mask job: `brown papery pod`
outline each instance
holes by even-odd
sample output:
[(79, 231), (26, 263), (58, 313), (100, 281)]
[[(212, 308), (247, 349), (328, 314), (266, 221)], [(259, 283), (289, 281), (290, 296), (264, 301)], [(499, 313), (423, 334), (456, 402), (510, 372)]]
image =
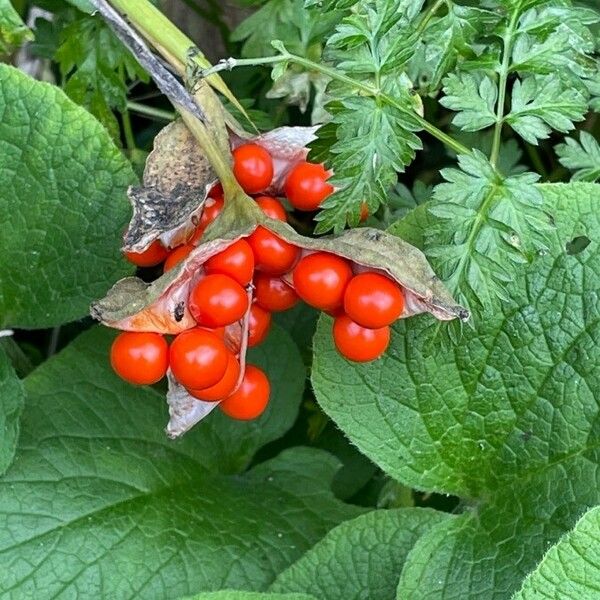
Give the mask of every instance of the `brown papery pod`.
[[(177, 334), (197, 325), (188, 308), (189, 293), (201, 275), (204, 262), (239, 239), (249, 236), (260, 224), (300, 248), (304, 254), (323, 250), (352, 261), (354, 271), (372, 270), (387, 274), (403, 288), (406, 301), (401, 319), (428, 311), (439, 320), (468, 319), (469, 312), (457, 304), (430, 267), (422, 252), (401, 239), (384, 231), (366, 227), (349, 230), (338, 236), (311, 238), (302, 236), (286, 223), (268, 218), (253, 200), (240, 192), (236, 197), (228, 198), (223, 211), (207, 229), (200, 244), (178, 265), (150, 284), (133, 277), (121, 280), (114, 285), (105, 298), (92, 305), (91, 314), (105, 325), (126, 331), (151, 331), (166, 334)], [(149, 210), (137, 207), (125, 238), (127, 249), (142, 250), (155, 239), (183, 241), (194, 227), (214, 178), (210, 169), (194, 173), (188, 179), (174, 160), (180, 151), (191, 151), (197, 155), (194, 159), (178, 156), (187, 164), (201, 165), (199, 150), (178, 124), (173, 124), (170, 131), (159, 135), (155, 149), (149, 158), (145, 176), (163, 171), (163, 180), (154, 183), (154, 187), (160, 187), (169, 205), (168, 217), (158, 220), (152, 229)], [(281, 128), (254, 140), (268, 149), (275, 158), (275, 175), (271, 193), (278, 194), (288, 169), (306, 156), (305, 144), (312, 138), (313, 130), (305, 128)], [(218, 403), (201, 401), (192, 397), (169, 375), (168, 401), (171, 416), (166, 432), (173, 437), (181, 435), (210, 412)], [(237, 323), (226, 328), (226, 339), (231, 348), (240, 349), (240, 364), (245, 364), (244, 323)], [(147, 215), (148, 226), (140, 226), (142, 212)], [(196, 205), (189, 199), (192, 192), (197, 193)], [(148, 198), (147, 194), (137, 192), (135, 199)], [(183, 178), (177, 183), (173, 178), (175, 173)], [(177, 207), (179, 197), (184, 207)], [(167, 141), (168, 151), (161, 147)]]

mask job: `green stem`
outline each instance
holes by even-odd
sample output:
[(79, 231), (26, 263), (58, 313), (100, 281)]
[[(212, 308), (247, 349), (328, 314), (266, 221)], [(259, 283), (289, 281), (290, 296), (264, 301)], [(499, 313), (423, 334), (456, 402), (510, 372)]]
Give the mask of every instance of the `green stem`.
[[(160, 53), (181, 75), (185, 76), (187, 62), (190, 57), (189, 49), (194, 48), (194, 59), (203, 69), (211, 65), (187, 37), (172, 24), (162, 13), (146, 0), (109, 0), (117, 10), (127, 17), (135, 29), (153, 45)], [(203, 122), (182, 107), (178, 106), (178, 110), (189, 129), (197, 140), (222, 184), (227, 198), (244, 195), (235, 179), (230, 162), (231, 154), (227, 149), (220, 147), (210, 129), (210, 124)], [(208, 80), (212, 82), (221, 82), (225, 92), (231, 94), (218, 75)], [(233, 96), (234, 102), (238, 101)]]
[[(210, 68), (210, 63), (194, 43), (182, 32), (158, 9), (148, 0), (108, 0), (111, 5), (127, 18), (127, 19), (142, 36), (148, 40), (179, 74), (185, 78), (187, 66), (190, 60), (202, 69)], [(219, 75), (215, 75), (206, 79), (208, 83), (235, 105), (246, 118), (249, 124), (253, 126), (252, 121), (243, 107)]]
[(170, 121), (174, 120), (176, 115), (174, 112), (160, 109), (136, 102), (132, 101), (127, 101), (127, 108), (131, 111), (139, 114), (145, 116), (159, 120)]
[(499, 90), (496, 114), (496, 121), (494, 130), (492, 147), (490, 157), (491, 164), (495, 167), (499, 157), (502, 129), (504, 121), (504, 115), (508, 77), (510, 70), (510, 61), (512, 53), (512, 46), (515, 27), (521, 11), (521, 2), (519, 2), (515, 8), (508, 26), (503, 37), (503, 58), (500, 73), (498, 86)]
[(378, 88), (352, 78), (334, 69), (300, 56), (285, 52), (281, 55), (259, 58), (238, 59), (232, 58), (226, 59), (205, 71), (206, 76), (222, 70), (230, 70), (236, 67), (247, 66), (254, 66), (274, 64), (285, 62), (291, 62), (303, 66), (309, 70), (321, 73), (329, 77), (333, 80), (339, 81), (367, 94), (378, 98), (389, 105), (394, 107), (415, 119), (424, 130), (451, 148), (459, 154), (467, 154), (471, 150), (429, 122), (416, 112), (408, 109), (394, 98), (384, 93)]
[(438, 0), (424, 13), (423, 17), (416, 30), (416, 35), (420, 36), (426, 28), (430, 21), (442, 5), (448, 1), (446, 0)]
[[(125, 140), (126, 146), (130, 153), (136, 150), (136, 144), (131, 123), (130, 115), (127, 106), (121, 113), (123, 129)], [(122, 81), (125, 82), (125, 70), (122, 64), (119, 68), (119, 75)]]
[(533, 165), (537, 172), (541, 175), (543, 180), (546, 180), (548, 177), (548, 173), (546, 168), (544, 165), (541, 157), (537, 147), (527, 143), (525, 144), (527, 153)]

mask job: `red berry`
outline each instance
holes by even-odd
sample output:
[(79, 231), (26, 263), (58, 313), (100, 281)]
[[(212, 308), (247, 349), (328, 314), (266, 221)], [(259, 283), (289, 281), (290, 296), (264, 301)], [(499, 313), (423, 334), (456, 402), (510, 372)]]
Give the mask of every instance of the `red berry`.
[(252, 305), (250, 312), (249, 323), (248, 346), (251, 347), (256, 346), (263, 342), (269, 331), (271, 323), (271, 313), (266, 310), (256, 303)]
[(139, 267), (151, 267), (157, 265), (165, 260), (169, 254), (162, 244), (159, 240), (155, 240), (144, 252), (125, 252), (125, 255), (128, 261)]
[(294, 289), (279, 278), (264, 274), (257, 274), (254, 281), (256, 302), (263, 308), (272, 312), (279, 312), (287, 310), (295, 305), (298, 301), (298, 297)]
[(227, 415), (233, 418), (241, 420), (251, 420), (261, 415), (264, 411), (269, 401), (270, 389), (270, 385), (267, 377), (263, 371), (257, 367), (252, 365), (247, 365), (242, 383), (237, 391), (220, 403), (219, 407)]
[(229, 352), (225, 346), (223, 339), (211, 332), (201, 328), (193, 328), (178, 335), (172, 343), (170, 349), (170, 365), (173, 375), (184, 387), (192, 389), (203, 389), (215, 385), (224, 376), (228, 362)]
[(377, 329), (391, 324), (402, 314), (404, 307), (404, 296), (399, 285), (387, 277), (378, 273), (367, 272), (355, 276), (347, 286), (344, 296), (344, 308), (347, 315), (362, 326)]
[(369, 210), (368, 206), (366, 202), (361, 203), (360, 214), (360, 220), (361, 224), (362, 222), (366, 221), (369, 216)]
[(294, 288), (299, 297), (308, 304), (318, 309), (330, 311), (334, 310), (342, 304), (345, 289), (352, 276), (352, 270), (348, 261), (333, 254), (322, 252), (316, 252), (302, 258), (296, 266), (293, 273)]
[(292, 168), (287, 177), (284, 184), (284, 192), (289, 201), (296, 209), (304, 211), (313, 211), (318, 209), (322, 201), (330, 195), (334, 190), (333, 186), (325, 181), (330, 177), (323, 165), (302, 161)]
[(206, 229), (219, 215), (222, 211), (224, 206), (224, 201), (223, 197), (213, 197), (209, 195), (204, 204), (198, 225), (197, 225), (196, 229), (188, 241), (188, 244), (196, 245), (203, 235)]
[(210, 387), (202, 389), (188, 389), (189, 394), (197, 398), (204, 401), (214, 402), (221, 400), (232, 393), (237, 383), (240, 371), (240, 365), (238, 360), (233, 353), (229, 353), (227, 365), (224, 375), (217, 383)]
[(298, 248), (284, 240), (262, 226), (258, 226), (254, 232), (249, 236), (248, 241), (254, 253), (256, 269), (268, 273), (275, 275), (280, 275), (285, 273), (292, 268), (299, 256), (300, 252)]
[(168, 345), (163, 336), (157, 333), (125, 332), (118, 335), (111, 346), (110, 357), (112, 368), (124, 380), (134, 384), (147, 385), (158, 382), (166, 373), (169, 363), (169, 352)]
[(248, 143), (237, 147), (233, 151), (233, 171), (237, 180), (246, 193), (253, 194), (261, 192), (268, 188), (272, 180), (274, 169), (271, 155), (262, 147), (256, 144)]
[(243, 318), (248, 307), (248, 296), (243, 287), (231, 277), (221, 274), (211, 274), (200, 279), (189, 295), (188, 307), (192, 315), (200, 326), (215, 328), (231, 324)]
[(222, 185), (219, 181), (212, 186), (207, 195), (208, 197), (217, 199), (217, 198), (221, 199), (224, 197), (224, 193)]
[(184, 244), (176, 248), (171, 252), (169, 254), (164, 264), (163, 268), (163, 272), (166, 272), (170, 270), (185, 259), (191, 252), (195, 248), (190, 244)]
[(208, 259), (204, 266), (206, 273), (211, 274), (218, 273), (227, 275), (237, 281), (240, 285), (245, 286), (251, 281), (254, 270), (254, 255), (250, 246), (246, 240), (240, 239), (229, 246), (224, 250)]
[(268, 196), (260, 196), (256, 198), (256, 203), (269, 218), (286, 222), (287, 220), (287, 213), (282, 203), (275, 198)]
[(390, 328), (387, 326), (376, 329), (371, 329), (363, 327), (355, 322), (345, 314), (335, 319), (333, 327), (333, 338), (338, 351), (347, 359), (357, 362), (368, 362), (377, 359), (384, 353), (388, 346), (390, 338)]

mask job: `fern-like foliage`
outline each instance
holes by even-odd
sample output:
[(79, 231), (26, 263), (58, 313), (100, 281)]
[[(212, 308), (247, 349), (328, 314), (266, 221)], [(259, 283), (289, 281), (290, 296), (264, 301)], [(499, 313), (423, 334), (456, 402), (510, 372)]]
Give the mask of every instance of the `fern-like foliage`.
[(555, 149), (562, 165), (573, 172), (572, 180), (594, 182), (600, 180), (600, 143), (589, 133), (582, 131), (579, 137), (579, 141), (568, 137), (565, 139), (565, 143), (557, 145)]
[[(359, 85), (332, 80), (327, 89), (327, 94), (331, 99), (326, 108), (332, 119), (318, 131), (310, 156), (314, 160), (323, 160), (335, 172), (331, 180), (337, 191), (327, 199), (317, 217), (316, 232), (339, 231), (349, 224), (353, 226), (358, 225), (361, 205), (366, 202), (371, 213), (387, 201), (388, 191), (397, 183), (397, 176), (414, 158), (416, 150), (421, 149), (421, 141), (415, 133), (421, 128), (414, 115), (419, 106), (418, 97), (412, 96), (410, 79), (405, 75), (405, 67), (413, 54), (418, 37), (413, 26), (418, 11), (413, 2), (411, 12), (406, 1), (362, 0), (355, 5), (351, 14), (343, 19), (327, 42), (324, 59)], [(387, 96), (392, 102), (382, 100), (381, 95)]]

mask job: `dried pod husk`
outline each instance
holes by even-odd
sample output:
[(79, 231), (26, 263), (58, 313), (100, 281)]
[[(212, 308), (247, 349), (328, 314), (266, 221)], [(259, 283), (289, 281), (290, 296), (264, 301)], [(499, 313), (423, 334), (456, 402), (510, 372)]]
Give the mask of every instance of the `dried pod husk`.
[[(217, 181), (215, 173), (200, 146), (183, 121), (177, 120), (161, 130), (154, 140), (154, 147), (147, 160), (144, 171), (142, 186), (131, 186), (128, 191), (128, 197), (133, 209), (133, 216), (124, 238), (123, 251), (143, 252), (157, 239), (167, 248), (172, 248), (185, 242), (193, 233), (198, 223), (209, 191)], [(308, 143), (314, 139), (316, 127), (281, 127), (251, 139), (232, 132), (230, 136), (230, 144), (233, 148), (250, 141), (266, 148), (273, 158), (274, 166), (273, 182), (266, 193), (278, 193), (289, 170), (298, 162), (306, 158)]]

